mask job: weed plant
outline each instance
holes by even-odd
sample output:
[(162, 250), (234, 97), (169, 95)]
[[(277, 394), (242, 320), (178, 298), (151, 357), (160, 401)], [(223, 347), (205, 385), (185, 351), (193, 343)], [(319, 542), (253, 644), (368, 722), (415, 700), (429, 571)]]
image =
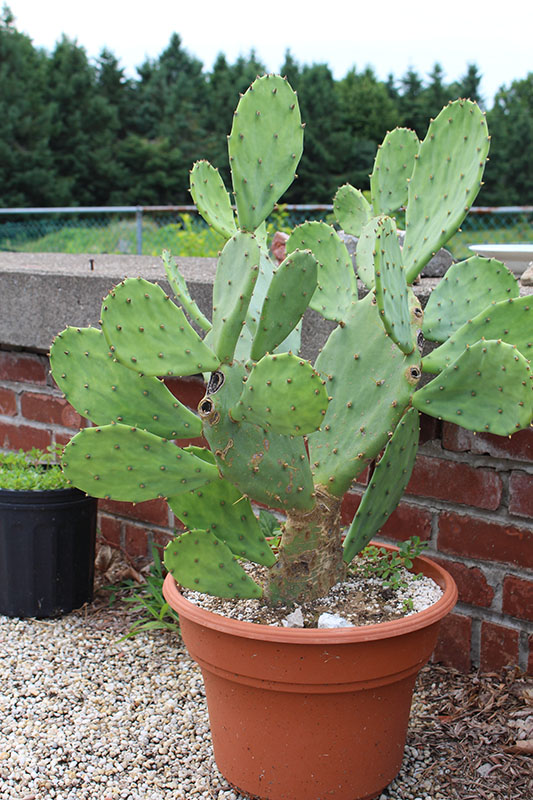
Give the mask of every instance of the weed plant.
[(36, 491), (62, 489), (69, 487), (68, 482), (58, 462), (63, 450), (61, 445), (50, 446), (45, 450), (34, 448), (26, 452), (19, 450), (18, 452), (10, 451), (0, 453), (0, 488), (11, 490)]

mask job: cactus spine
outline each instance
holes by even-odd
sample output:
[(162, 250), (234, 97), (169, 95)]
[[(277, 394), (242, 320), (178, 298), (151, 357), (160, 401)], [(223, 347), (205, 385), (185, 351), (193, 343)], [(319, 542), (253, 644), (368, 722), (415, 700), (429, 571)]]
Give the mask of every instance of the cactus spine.
[[(352, 186), (341, 187), (334, 203), (340, 226), (360, 236), (356, 264), (369, 293), (359, 301), (356, 278), (345, 246), (332, 226), (317, 222), (304, 223), (290, 234), (285, 261), (276, 268), (265, 246), (264, 221), (293, 179), (302, 150), (303, 130), (296, 96), (285, 79), (271, 75), (258, 78), (240, 100), (228, 142), (236, 216), (218, 171), (202, 160), (191, 171), (191, 192), (203, 217), (228, 240), (221, 254), (215, 283), (212, 322), (196, 306), (174, 259), (167, 253), (162, 257), (178, 306), (158, 287), (140, 279), (124, 281), (103, 300), (101, 330), (69, 329), (58, 335), (50, 351), (53, 375), (71, 403), (97, 426), (80, 431), (66, 448), (63, 467), (71, 482), (95, 496), (134, 501), (164, 496), (186, 528), (166, 549), (165, 564), (181, 585), (226, 597), (261, 597), (268, 603), (290, 603), (320, 596), (344, 576), (346, 566), (392, 514), (407, 484), (417, 451), (420, 411), (476, 429), (507, 435), (530, 424), (533, 417), (533, 390), (530, 367), (532, 342), (530, 300), (519, 297), (515, 279), (501, 263), (476, 257), (453, 267), (429, 302), (425, 320), (410, 285), (431, 256), (457, 230), (479, 188), (489, 143), (485, 119), (475, 104), (463, 100), (449, 104), (432, 122), (422, 143), (408, 130), (391, 131), (379, 150), (371, 180), (371, 202)], [(313, 366), (298, 356), (301, 320), (308, 306), (337, 324)], [(167, 393), (160, 376), (212, 373), (196, 416)], [(341, 498), (353, 480), (374, 460), (378, 462), (343, 545), (340, 517)], [(274, 554), (259, 525), (252, 504), (255, 500), (285, 514), (278, 555)], [(171, 439), (203, 431), (210, 449), (177, 447)], [(270, 573), (263, 586), (249, 578), (239, 559), (261, 563)], [(423, 361), (416, 343), (420, 329), (440, 346)], [(399, 244), (393, 213), (406, 202), (406, 232), (403, 247)], [(423, 369), (436, 375), (424, 388), (417, 388)], [(188, 322), (187, 316), (206, 334), (202, 339)]]

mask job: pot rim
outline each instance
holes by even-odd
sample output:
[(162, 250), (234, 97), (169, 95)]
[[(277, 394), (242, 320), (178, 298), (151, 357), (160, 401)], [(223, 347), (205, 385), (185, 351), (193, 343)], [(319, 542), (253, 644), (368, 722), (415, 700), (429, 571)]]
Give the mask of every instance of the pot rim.
[[(428, 608), (400, 619), (374, 624), (332, 629), (304, 628), (286, 628), (233, 619), (204, 609), (188, 600), (181, 593), (179, 587), (172, 575), (168, 573), (164, 581), (163, 592), (166, 600), (175, 611), (191, 621), (217, 631), (245, 638), (289, 644), (360, 642), (378, 640), (405, 635), (438, 622), (451, 611), (457, 602), (458, 592), (454, 579), (442, 566), (426, 556), (418, 556), (414, 562), (412, 571), (420, 572), (432, 578), (443, 590), (442, 597)], [(380, 544), (378, 546), (393, 550), (398, 550), (393, 546)]]

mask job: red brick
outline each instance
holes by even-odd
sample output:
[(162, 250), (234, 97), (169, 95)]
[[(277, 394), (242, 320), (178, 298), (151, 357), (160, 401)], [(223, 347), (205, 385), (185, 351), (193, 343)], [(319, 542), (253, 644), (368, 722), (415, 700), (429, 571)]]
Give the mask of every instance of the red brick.
[(441, 552), (479, 559), (502, 562), (533, 569), (533, 529), (518, 527), (510, 523), (488, 521), (451, 512), (441, 512), (439, 519), (438, 548)]
[(518, 663), (519, 632), (501, 625), (486, 621), (483, 621), (481, 627), (481, 637), (480, 670), (483, 672), (497, 672), (507, 665), (513, 665)]
[(206, 390), (206, 386), (204, 382), (201, 378), (192, 376), (187, 378), (180, 378), (176, 377), (168, 378), (164, 378), (164, 382), (167, 387), (180, 402), (192, 409), (196, 410), (199, 403), (205, 395)]
[(105, 543), (119, 550), (121, 546), (121, 522), (114, 517), (105, 515), (100, 513), (98, 525), (102, 536), (105, 541)]
[(519, 471), (513, 471), (510, 478), (509, 487), (510, 496), (509, 499), (509, 511), (514, 514), (533, 518), (533, 475)]
[(402, 502), (398, 506), (380, 530), (380, 535), (398, 540), (403, 541), (413, 536), (417, 536), (422, 540), (427, 540), (431, 537), (432, 512), (422, 507)]
[(175, 440), (175, 443), (180, 447), (186, 447), (192, 445), (199, 447), (203, 447), (209, 450), (209, 446), (206, 440), (202, 437), (197, 437), (195, 438), (187, 438)]
[(513, 459), (518, 460), (533, 461), (533, 428), (518, 431), (510, 437), (503, 437), (485, 433), (475, 434), (450, 423), (445, 422), (443, 428), (443, 446), (447, 449), (458, 452), (469, 451), (476, 454), (486, 454), (496, 457)]
[(74, 431), (70, 434), (65, 434), (55, 431), (55, 440), (57, 444), (65, 445), (69, 443), (75, 434), (76, 432)]
[[(407, 503), (400, 503), (380, 530), (379, 534), (399, 541), (403, 541), (413, 536), (418, 536), (422, 540), (428, 540), (431, 534), (432, 512), (422, 507)], [(363, 490), (359, 492), (355, 486), (345, 494), (341, 507), (341, 523), (346, 526), (351, 523), (361, 501)]]
[(134, 504), (129, 502), (123, 502), (104, 499), (100, 499), (100, 508), (108, 513), (137, 520), (148, 523), (162, 526), (164, 527), (168, 525), (168, 507), (166, 501), (159, 499), (149, 500)]
[(533, 621), (533, 581), (512, 576), (507, 576), (504, 578), (502, 608), (503, 612), (515, 617), (526, 620)]
[(14, 450), (22, 449), (26, 451), (34, 447), (44, 449), (52, 442), (51, 431), (36, 428), (26, 425), (19, 426), (0, 422), (0, 448)]
[(11, 416), (17, 416), (16, 398), (16, 394), (12, 391), (8, 389), (4, 389), (0, 388), (0, 414)]
[(21, 402), (21, 410), (24, 418), (49, 423), (71, 428), (78, 429), (83, 426), (84, 420), (65, 399), (52, 395), (42, 393), (26, 392), (22, 395)]
[(468, 673), (471, 668), (471, 642), (472, 622), (471, 618), (458, 614), (449, 614), (441, 621), (438, 640), (433, 655), (433, 661), (440, 662), (463, 673)]
[(361, 501), (363, 491), (358, 491), (353, 488), (344, 495), (341, 507), (341, 523), (344, 525), (350, 525), (353, 518)]
[(527, 675), (533, 675), (533, 634), (530, 635), (528, 640), (529, 648), (529, 654), (527, 668)]
[(162, 555), (163, 550), (166, 545), (175, 538), (176, 534), (175, 531), (152, 531), (152, 537), (153, 543), (157, 546), (160, 553)]
[(452, 576), (457, 584), (459, 595), (459, 601), (471, 605), (482, 607), (490, 607), (494, 596), (494, 590), (487, 581), (486, 577), (481, 569), (477, 567), (469, 567), (459, 562), (432, 557), (433, 560), (447, 570)]
[(418, 454), (414, 469), (406, 491), (410, 494), (458, 503), (491, 510), (497, 509), (500, 504), (502, 492), (502, 485), (501, 480), (495, 470), (483, 468), (474, 468), (463, 462), (458, 462), (447, 459), (439, 459)]
[(133, 558), (150, 556), (147, 531), (145, 527), (131, 524), (125, 524), (125, 530), (124, 549), (127, 555)]
[(5, 351), (0, 351), (0, 380), (19, 382), (32, 383), (40, 385), (46, 385), (47, 381), (48, 365), (48, 360), (43, 357), (35, 355)]
[(419, 443), (424, 444), (425, 442), (441, 438), (442, 434), (442, 421), (422, 413), (420, 416), (420, 434)]
[(356, 483), (359, 484), (366, 486), (368, 482), (370, 475), (370, 467), (366, 467), (363, 471), (356, 479)]

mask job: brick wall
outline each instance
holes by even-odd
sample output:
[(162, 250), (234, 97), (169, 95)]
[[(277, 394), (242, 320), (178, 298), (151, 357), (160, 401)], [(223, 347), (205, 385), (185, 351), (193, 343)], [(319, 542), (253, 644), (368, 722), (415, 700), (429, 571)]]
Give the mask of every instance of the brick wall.
[[(428, 552), (452, 573), (459, 587), (459, 605), (443, 623), (435, 658), (465, 671), (476, 665), (489, 672), (511, 663), (533, 672), (533, 429), (518, 432), (511, 439), (467, 432), (455, 426), (423, 417), (422, 444), (405, 498), (381, 531), (384, 541), (401, 540), (415, 534), (429, 543)], [(67, 442), (85, 421), (65, 402), (49, 374), (47, 356), (0, 349), (0, 447), (13, 449)], [(149, 554), (152, 541), (163, 545), (172, 536), (174, 517), (162, 500), (133, 504), (101, 500), (99, 522), (101, 533), (112, 545), (121, 547), (132, 557)], [(182, 402), (195, 409), (203, 393), (203, 384), (197, 378), (169, 380), (169, 387)], [(365, 477), (346, 495), (343, 506), (344, 521), (349, 522), (364, 490)]]

